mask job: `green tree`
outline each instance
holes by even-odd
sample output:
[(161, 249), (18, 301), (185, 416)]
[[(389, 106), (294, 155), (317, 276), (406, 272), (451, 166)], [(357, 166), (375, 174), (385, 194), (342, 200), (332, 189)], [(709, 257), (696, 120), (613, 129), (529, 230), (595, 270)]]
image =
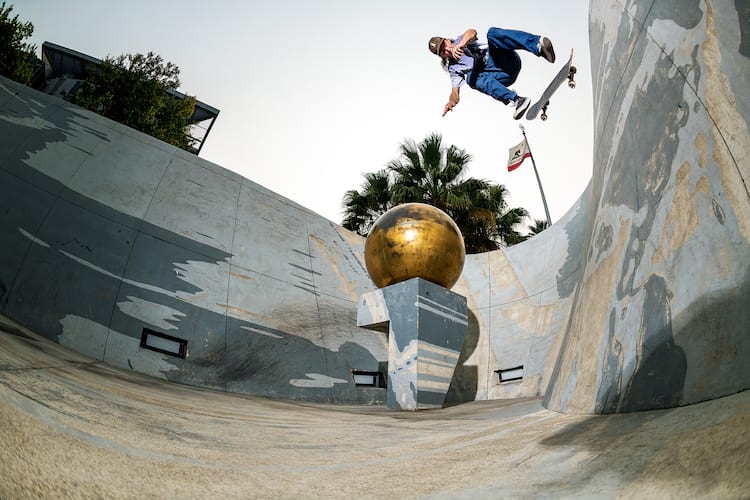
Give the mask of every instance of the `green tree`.
[(30, 83), (32, 75), (36, 49), (34, 45), (25, 42), (33, 33), (34, 28), (32, 22), (21, 22), (17, 15), (11, 17), (13, 5), (7, 6), (4, 1), (0, 6), (0, 75), (1, 75), (26, 85)]
[(388, 163), (386, 169), (373, 174), (365, 174), (365, 181), (360, 191), (348, 191), (343, 199), (344, 217), (343, 226), (365, 236), (374, 221), (387, 210), (396, 205), (411, 202), (419, 202), (436, 206), (452, 217), (462, 232), (468, 253), (482, 252), (517, 243), (525, 239), (515, 229), (528, 214), (523, 208), (508, 208), (506, 199), (508, 194), (504, 186), (473, 178), (464, 179), (472, 155), (452, 145), (445, 147), (439, 134), (431, 133), (420, 144), (412, 140), (403, 141), (400, 147), (400, 157)]
[(446, 212), (467, 208), (472, 204), (468, 196), (469, 192), (465, 189), (463, 177), (468, 165), (472, 158), (467, 152), (452, 145), (445, 148), (442, 143), (442, 138), (439, 134), (431, 133), (420, 144), (411, 139), (400, 143), (401, 157), (388, 163), (387, 169), (394, 174), (393, 201), (398, 204), (409, 202), (421, 202), (435, 206)]
[(534, 220), (534, 224), (529, 226), (529, 232), (528, 236), (529, 238), (536, 235), (540, 233), (549, 227), (549, 225), (546, 220), (541, 220), (538, 219)]
[(452, 211), (451, 215), (462, 230), (468, 254), (495, 250), (502, 246), (512, 246), (527, 239), (515, 229), (520, 226), (528, 215), (525, 209), (508, 207), (507, 199), (509, 195), (505, 185), (493, 184), (484, 181), (474, 179), (466, 184), (472, 205), (465, 209)]
[(86, 77), (74, 99), (75, 103), (116, 121), (186, 150), (190, 148), (193, 142), (189, 133), (190, 118), (194, 112), (196, 100), (190, 96), (182, 97), (174, 93), (179, 86), (179, 68), (170, 62), (164, 62), (160, 56), (150, 52), (146, 55), (140, 54), (129, 54), (106, 58), (100, 66), (89, 66), (86, 70)]
[(393, 186), (391, 177), (385, 169), (377, 172), (364, 174), (365, 179), (360, 190), (350, 190), (345, 193), (343, 203), (345, 210), (345, 215), (342, 226), (363, 235), (366, 235), (377, 218), (395, 205), (392, 199)]

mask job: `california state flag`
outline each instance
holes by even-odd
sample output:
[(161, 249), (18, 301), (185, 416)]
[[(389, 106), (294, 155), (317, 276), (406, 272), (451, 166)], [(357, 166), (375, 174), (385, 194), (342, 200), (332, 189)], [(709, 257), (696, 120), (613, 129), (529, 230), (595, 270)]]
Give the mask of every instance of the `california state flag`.
[(511, 172), (520, 166), (525, 159), (531, 155), (528, 145), (525, 138), (519, 144), (509, 149), (508, 171)]

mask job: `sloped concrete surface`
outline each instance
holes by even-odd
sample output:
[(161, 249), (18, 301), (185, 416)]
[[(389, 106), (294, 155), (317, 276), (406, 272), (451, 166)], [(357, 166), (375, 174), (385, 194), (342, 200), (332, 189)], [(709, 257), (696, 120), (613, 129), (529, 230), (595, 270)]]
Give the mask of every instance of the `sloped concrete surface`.
[[(750, 11), (740, 2), (645, 0), (591, 1), (590, 24), (596, 138), (592, 181), (575, 206), (560, 221), (527, 243), (468, 258), (454, 292), (467, 296), (469, 332), (447, 395), (451, 408), (405, 414), (386, 411), (384, 390), (355, 388), (351, 370), (378, 370), (388, 356), (384, 334), (356, 329), (357, 297), (374, 288), (363, 266), (363, 239), (239, 175), (62, 101), (0, 78), (0, 391), (0, 498), (299, 497), (572, 498), (746, 498), (750, 489), (750, 380), (750, 170)], [(140, 348), (142, 328), (155, 329), (189, 341), (189, 356), (184, 360)], [(523, 380), (500, 384), (494, 371), (523, 365)]]
[[(596, 138), (591, 182), (574, 207), (552, 227), (520, 246), (467, 257), (464, 271), (453, 291), (467, 297), (469, 331), (446, 397), (450, 403), (543, 395), (548, 410), (586, 414), (626, 412), (686, 405), (732, 394), (750, 387), (750, 193), (747, 182), (749, 164), (750, 13), (741, 3), (655, 0), (597, 1), (590, 2), (590, 26)], [(0, 78), (0, 313), (44, 337), (111, 366), (178, 383), (234, 393), (304, 401), (347, 404), (383, 402), (385, 391), (355, 387), (353, 370), (378, 371), (388, 355), (385, 334), (356, 328), (357, 297), (374, 289), (363, 264), (363, 239), (301, 206), (230, 171), (58, 99)], [(139, 340), (146, 327), (187, 341), (186, 360), (141, 348)], [(523, 366), (523, 380), (500, 384), (496, 371)]]
[[(362, 256), (364, 239), (285, 198), (219, 166), (56, 98), (0, 77), (0, 271), (0, 312), (51, 340), (116, 366), (168, 380), (230, 392), (325, 402), (367, 403), (383, 399), (383, 394), (356, 390), (350, 370), (375, 370), (387, 358), (385, 336), (374, 331), (364, 336), (356, 326), (356, 305), (359, 294), (374, 287), (365, 270)], [(186, 360), (141, 349), (139, 343), (144, 327), (187, 341)]]
[(561, 414), (544, 409), (539, 398), (476, 402), (444, 409), (409, 413), (393, 413), (380, 406), (339, 406), (284, 402), (197, 389), (118, 369), (80, 355), (36, 335), (4, 318), (0, 318), (0, 497), (5, 498), (612, 498), (744, 498), (750, 490), (750, 391), (705, 403), (669, 410), (600, 416)]
[[(229, 392), (320, 402), (349, 403), (383, 401), (383, 392), (356, 389), (351, 370), (375, 371), (388, 359), (384, 334), (356, 328), (357, 297), (374, 289), (364, 267), (363, 238), (237, 174), (61, 100), (0, 78), (0, 146), (0, 239), (0, 312), (47, 338), (109, 364), (167, 380)], [(447, 398), (452, 402), (544, 395), (582, 268), (574, 257), (584, 251), (589, 189), (559, 223), (523, 245), (486, 254), (467, 256), (463, 274), (452, 291), (468, 297), (470, 332)], [(140, 348), (139, 338), (146, 327), (187, 341), (188, 359), (179, 359)], [(495, 370), (524, 365), (524, 380), (500, 385)]]
[[(364, 267), (363, 238), (237, 174), (61, 100), (0, 78), (0, 239), (0, 312), (47, 338), (108, 364), (170, 381), (236, 393), (320, 402), (365, 403), (385, 400), (383, 391), (364, 391), (355, 387), (351, 370), (375, 371), (388, 359), (385, 335), (356, 328), (357, 297), (375, 288)], [(571, 305), (569, 285), (560, 292), (556, 281), (576, 282), (580, 269), (566, 264), (584, 243), (578, 230), (588, 205), (580, 201), (559, 224), (519, 248), (467, 257), (464, 273), (453, 291), (466, 296), (470, 306), (470, 336), (449, 393), (450, 402), (541, 395), (547, 386), (551, 352)], [(180, 359), (142, 349), (138, 342), (144, 327), (187, 341), (188, 358)], [(494, 370), (525, 365), (525, 379), (519, 383), (500, 385)]]
[(591, 2), (590, 12), (590, 40), (594, 80), (595, 148), (585, 246), (578, 257), (582, 271), (576, 284), (571, 310), (545, 397), (545, 406), (558, 411), (588, 413), (623, 412), (680, 406), (733, 393), (750, 386), (750, 208), (750, 113), (750, 59), (747, 49), (750, 12), (742, 2), (633, 0)]

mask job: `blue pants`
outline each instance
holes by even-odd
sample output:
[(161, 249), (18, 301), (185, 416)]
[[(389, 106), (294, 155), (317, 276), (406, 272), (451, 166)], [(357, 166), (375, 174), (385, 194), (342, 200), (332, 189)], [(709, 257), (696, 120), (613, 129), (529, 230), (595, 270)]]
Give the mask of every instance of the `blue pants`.
[(517, 98), (517, 93), (507, 87), (514, 83), (521, 69), (521, 59), (515, 50), (525, 50), (539, 56), (540, 52), (537, 47), (540, 36), (520, 31), (493, 27), (488, 30), (487, 36), (489, 52), (485, 68), (476, 76), (475, 89), (507, 104)]

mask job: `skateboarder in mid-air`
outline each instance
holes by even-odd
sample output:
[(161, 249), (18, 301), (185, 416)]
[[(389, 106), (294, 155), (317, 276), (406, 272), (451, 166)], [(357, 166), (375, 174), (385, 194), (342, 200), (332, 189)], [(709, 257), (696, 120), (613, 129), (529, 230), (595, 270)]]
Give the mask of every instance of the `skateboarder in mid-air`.
[(517, 120), (523, 116), (530, 104), (530, 100), (507, 88), (514, 83), (521, 69), (521, 59), (515, 50), (525, 50), (552, 63), (556, 60), (552, 43), (548, 38), (520, 31), (492, 27), (487, 32), (487, 43), (478, 43), (476, 29), (469, 29), (457, 38), (431, 37), (428, 46), (429, 50), (441, 58), (443, 67), (450, 75), (452, 89), (449, 100), (444, 109), (443, 117), (458, 104), (460, 86), (466, 83), (471, 87), (500, 101), (507, 105), (512, 103), (516, 106), (513, 117)]

